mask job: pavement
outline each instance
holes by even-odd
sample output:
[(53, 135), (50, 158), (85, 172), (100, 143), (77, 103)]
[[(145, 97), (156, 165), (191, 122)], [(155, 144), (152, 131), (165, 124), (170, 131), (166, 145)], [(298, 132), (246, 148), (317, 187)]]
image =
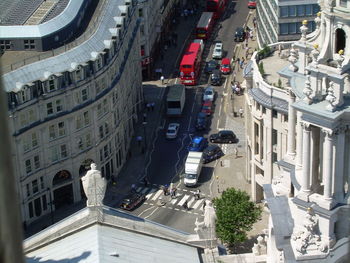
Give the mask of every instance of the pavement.
[[(189, 28), (194, 26), (193, 20), (198, 17), (188, 17), (186, 21), (183, 17), (174, 27), (178, 35), (178, 44), (169, 46), (163, 54), (163, 59), (156, 60), (154, 68), (162, 68), (162, 73), (165, 78), (164, 82), (157, 78), (151, 81), (143, 82), (143, 86), (145, 103), (153, 102), (155, 105), (153, 110), (145, 110), (139, 113), (138, 121), (134, 128), (135, 132), (132, 139), (129, 156), (121, 171), (116, 178), (115, 184), (109, 184), (106, 193), (104, 203), (108, 206), (114, 207), (120, 202), (123, 197), (131, 191), (132, 184), (139, 185), (143, 185), (143, 178), (147, 176), (147, 168), (150, 163), (150, 157), (154, 149), (154, 143), (159, 130), (162, 126), (164, 121), (163, 108), (164, 96), (166, 92), (166, 85), (172, 82), (177, 70), (176, 66), (184, 48), (189, 40), (188, 36)], [(236, 146), (238, 151), (237, 157), (232, 149), (217, 163), (214, 172), (213, 181), (211, 185), (211, 193), (212, 197), (219, 196), (227, 187), (234, 187), (245, 191), (250, 195), (251, 189), (250, 183), (246, 181), (246, 164), (244, 119), (235, 114), (240, 107), (244, 108), (244, 96), (232, 95), (230, 86), (228, 87), (225, 102), (224, 111), (226, 115), (226, 128), (231, 129), (237, 134), (240, 141)], [(45, 216), (28, 226), (25, 232), (25, 236), (28, 237), (38, 232), (51, 224), (64, 218), (85, 207), (85, 201), (82, 201), (69, 207), (55, 211), (51, 214)], [(267, 228), (268, 214), (265, 210), (262, 215), (262, 219), (254, 225), (252, 230), (248, 234), (249, 239), (241, 248), (238, 252), (242, 253), (249, 252), (258, 235), (262, 234), (263, 230)], [(234, 53), (234, 57), (245, 57), (246, 53), (244, 42), (236, 46)], [(238, 69), (237, 63), (235, 63), (235, 77), (236, 81), (243, 82), (242, 69)], [(248, 15), (246, 23), (250, 28), (254, 28), (252, 20), (255, 15), (255, 10)], [(251, 53), (258, 47), (254, 36), (254, 39), (248, 41), (248, 46)], [(229, 86), (234, 76), (232, 73), (227, 82)], [(142, 141), (141, 146), (137, 140), (137, 136), (142, 136)], [(146, 113), (146, 123), (144, 123), (143, 113)], [(178, 58), (174, 61), (174, 57)]]

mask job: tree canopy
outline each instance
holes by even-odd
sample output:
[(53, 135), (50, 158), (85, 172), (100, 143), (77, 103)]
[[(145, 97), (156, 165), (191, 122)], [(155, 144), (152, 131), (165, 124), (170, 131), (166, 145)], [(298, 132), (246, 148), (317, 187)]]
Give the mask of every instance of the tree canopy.
[(246, 192), (232, 188), (229, 188), (223, 192), (221, 197), (214, 198), (213, 202), (216, 208), (216, 213), (217, 217), (216, 224), (216, 233), (218, 237), (224, 242), (230, 245), (234, 245), (238, 242), (244, 242), (247, 238), (247, 232), (251, 230), (254, 223), (261, 219), (261, 215), (262, 211), (261, 207), (257, 205), (251, 201), (249, 196)]

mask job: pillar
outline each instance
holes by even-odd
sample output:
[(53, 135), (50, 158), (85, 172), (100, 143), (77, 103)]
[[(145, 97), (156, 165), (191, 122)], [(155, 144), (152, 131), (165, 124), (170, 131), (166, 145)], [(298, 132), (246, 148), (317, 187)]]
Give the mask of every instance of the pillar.
[(302, 158), (303, 140), (303, 128), (301, 124), (301, 112), (297, 112), (297, 129), (296, 148), (297, 152), (296, 159), (296, 164), (297, 168), (301, 168), (302, 166)]
[(342, 126), (338, 128), (336, 133), (337, 135), (335, 151), (334, 170), (334, 198), (338, 203), (343, 202), (344, 198), (344, 194), (345, 172), (345, 166), (346, 158), (345, 149), (346, 145), (345, 136), (346, 126)]
[(310, 192), (310, 152), (311, 140), (310, 136), (311, 132), (311, 125), (308, 123), (304, 122), (302, 127), (303, 131), (303, 138), (302, 155), (303, 153), (302, 163), (303, 169), (302, 169), (301, 190), (303, 192), (307, 194), (311, 193)]
[(325, 200), (331, 200), (332, 198), (332, 190), (333, 182), (332, 178), (333, 162), (333, 152), (334, 136), (333, 132), (334, 131), (322, 129), (325, 134), (325, 138), (323, 146), (324, 149), (323, 154), (323, 177), (324, 191), (323, 196)]
[(318, 127), (312, 127), (311, 132), (311, 171), (310, 169), (311, 177), (311, 190), (314, 192), (318, 192), (321, 184), (320, 183), (319, 176), (320, 156), (320, 128)]
[(288, 130), (287, 149), (287, 154), (293, 157), (295, 156), (295, 148), (296, 140), (295, 142), (296, 120), (296, 112), (292, 105), (295, 101), (295, 97), (294, 93), (290, 90), (289, 91), (289, 95), (288, 118)]

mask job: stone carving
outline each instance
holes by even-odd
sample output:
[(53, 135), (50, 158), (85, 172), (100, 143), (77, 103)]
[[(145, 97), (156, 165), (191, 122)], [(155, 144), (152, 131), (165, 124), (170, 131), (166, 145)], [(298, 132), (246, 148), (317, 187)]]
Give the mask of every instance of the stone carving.
[(318, 57), (320, 53), (318, 49), (319, 45), (318, 44), (314, 44), (313, 47), (314, 48), (311, 52), (312, 62), (316, 67), (318, 63)]
[(262, 255), (266, 255), (267, 253), (267, 243), (266, 241), (267, 237), (263, 238), (262, 236), (258, 236), (257, 241), (257, 243), (254, 243), (252, 250), (252, 252), (255, 256)]
[(342, 69), (342, 64), (345, 59), (344, 54), (344, 50), (339, 50), (338, 55), (335, 60), (336, 60), (336, 61), (338, 65), (337, 64), (337, 68), (340, 72)]
[(289, 68), (294, 72), (295, 72), (299, 69), (298, 68), (295, 64), (297, 61), (297, 51), (298, 50), (294, 49), (294, 45), (292, 45), (292, 47), (290, 51), (290, 55), (288, 59), (288, 60), (291, 64)]
[(321, 20), (320, 15), (321, 17), (321, 12), (318, 12), (316, 17), (314, 21), (315, 21), (316, 26), (316, 30), (318, 30), (320, 28)]
[(306, 26), (308, 22), (307, 20), (303, 20), (302, 22), (302, 26), (300, 28), (301, 33), (301, 37), (300, 41), (306, 41), (306, 36), (308, 28), (307, 26)]
[(102, 202), (104, 197), (107, 185), (106, 179), (102, 177), (101, 172), (96, 169), (97, 167), (95, 163), (90, 164), (91, 169), (87, 171), (86, 175), (81, 178), (83, 186), (84, 191), (87, 197), (87, 206), (102, 206), (103, 204)]
[(215, 222), (217, 218), (216, 215), (215, 210), (212, 204), (209, 200), (205, 200), (206, 204), (204, 210), (204, 221), (200, 222), (199, 223), (198, 218), (196, 218), (195, 225), (195, 231), (201, 239), (209, 239), (213, 240), (216, 239), (216, 231), (215, 233), (216, 227)]
[(296, 232), (298, 233), (293, 233), (292, 238), (296, 251), (301, 254), (306, 254), (312, 250), (317, 250), (320, 252), (326, 252), (328, 249), (328, 245), (322, 241), (320, 235), (316, 234), (316, 229), (318, 225), (318, 220), (316, 216), (313, 212), (313, 209), (309, 207), (307, 210), (307, 213), (303, 222), (303, 230)]
[(334, 82), (332, 81), (329, 82), (329, 87), (327, 91), (327, 95), (325, 99), (325, 100), (329, 102), (329, 105), (326, 106), (327, 110), (332, 111), (332, 112), (335, 111), (336, 105), (336, 97), (334, 95), (334, 90), (333, 85), (334, 87)]
[(312, 92), (310, 80), (310, 76), (308, 74), (307, 79), (305, 82), (305, 86), (303, 90), (303, 93), (305, 96), (303, 100), (308, 104), (311, 104), (312, 100)]

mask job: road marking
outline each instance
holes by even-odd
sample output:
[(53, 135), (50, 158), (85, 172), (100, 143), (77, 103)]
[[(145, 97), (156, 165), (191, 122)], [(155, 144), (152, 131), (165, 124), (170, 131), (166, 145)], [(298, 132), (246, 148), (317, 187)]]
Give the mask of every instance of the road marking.
[(185, 202), (190, 196), (191, 195), (185, 195), (180, 201), (177, 205), (180, 206), (182, 206)]
[(191, 122), (192, 116), (190, 116), (190, 118), (188, 126), (187, 131), (190, 131)]
[[(152, 213), (145, 217), (143, 218), (146, 219), (148, 218), (155, 213), (159, 208), (160, 207), (156, 207)], [(153, 206), (152, 208), (154, 208)]]
[(158, 190), (156, 194), (153, 196), (152, 200), (154, 201), (158, 199), (159, 197), (163, 192), (163, 190), (161, 189), (159, 190)]
[(195, 209), (197, 209), (199, 205), (204, 201), (202, 200), (198, 200), (194, 205), (192, 208)]
[(154, 208), (154, 206), (150, 207), (141, 212), (138, 216), (139, 217), (144, 213), (148, 211), (149, 210)]
[(181, 210), (177, 208), (173, 208), (175, 209), (174, 210), (179, 211)]
[(150, 192), (150, 194), (149, 192), (146, 196), (147, 199), (149, 199), (152, 194), (153, 196), (153, 192), (154, 193), (156, 189), (154, 188), (152, 188)]
[(137, 188), (136, 192), (139, 193), (142, 189), (141, 185), (140, 187)]
[(150, 189), (147, 187), (145, 188), (140, 192), (143, 194), (144, 194)]
[(171, 200), (171, 204), (175, 205), (175, 203), (179, 200), (175, 198)]
[(190, 206), (195, 200), (195, 198), (193, 196), (192, 198), (188, 203), (188, 207), (190, 207)]

